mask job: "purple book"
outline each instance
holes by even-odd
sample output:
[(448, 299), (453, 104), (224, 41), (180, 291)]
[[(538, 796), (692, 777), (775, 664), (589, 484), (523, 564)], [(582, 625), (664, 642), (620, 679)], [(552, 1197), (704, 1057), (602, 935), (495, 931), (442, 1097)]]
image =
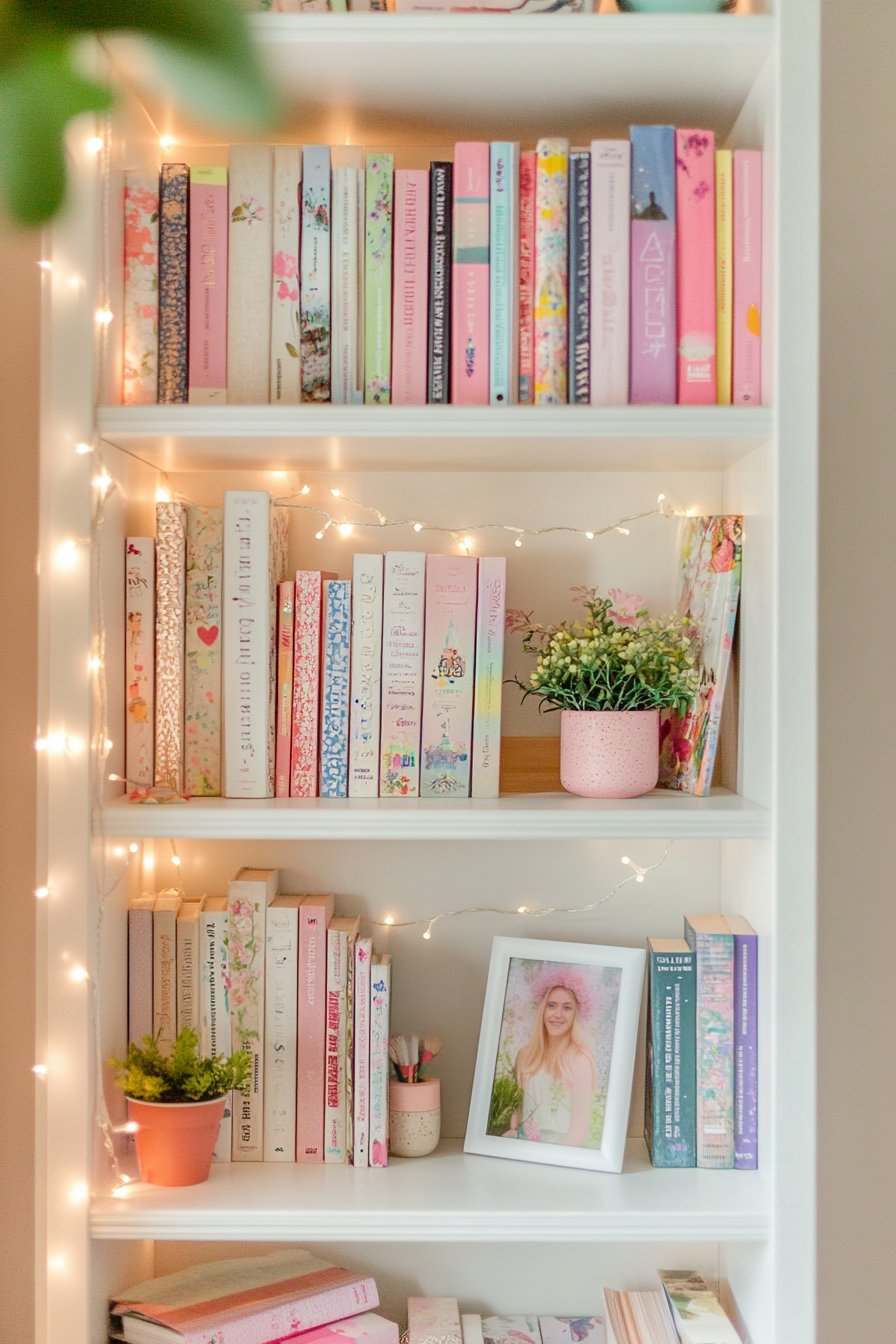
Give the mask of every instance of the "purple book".
[(630, 402), (642, 404), (675, 404), (677, 390), (675, 132), (672, 126), (631, 126), (630, 373)]
[(732, 915), (725, 917), (734, 937), (734, 1119), (735, 1169), (755, 1169), (758, 1165), (758, 974), (757, 970), (758, 942), (756, 932), (744, 917)]

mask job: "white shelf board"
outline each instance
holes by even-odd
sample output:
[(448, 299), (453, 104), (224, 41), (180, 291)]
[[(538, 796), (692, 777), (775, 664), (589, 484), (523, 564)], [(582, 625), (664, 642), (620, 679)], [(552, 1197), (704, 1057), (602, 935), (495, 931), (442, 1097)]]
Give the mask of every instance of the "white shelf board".
[(720, 839), (765, 837), (770, 833), (770, 812), (758, 804), (723, 789), (714, 789), (707, 798), (695, 798), (664, 789), (630, 800), (591, 800), (564, 794), (509, 795), (496, 799), (276, 799), (254, 800), (194, 798), (183, 804), (150, 805), (129, 803), (123, 796), (104, 806), (96, 828), (107, 838), (238, 839), (289, 840), (532, 840), (639, 837)]
[(605, 408), (583, 406), (511, 407), (219, 406), (104, 406), (97, 413), (98, 434), (105, 440), (163, 470), (261, 469), (521, 471), (525, 470), (723, 470), (773, 436), (774, 412), (768, 408), (658, 406)]
[(460, 1140), (448, 1140), (428, 1159), (392, 1159), (387, 1169), (281, 1164), (234, 1163), (215, 1166), (207, 1183), (175, 1190), (134, 1183), (123, 1196), (92, 1199), (89, 1230), (94, 1238), (235, 1241), (317, 1240), (322, 1241), (432, 1242), (753, 1241), (766, 1239), (770, 1225), (768, 1189), (759, 1172), (652, 1169), (641, 1140), (629, 1140), (623, 1174), (596, 1173), (462, 1154)]

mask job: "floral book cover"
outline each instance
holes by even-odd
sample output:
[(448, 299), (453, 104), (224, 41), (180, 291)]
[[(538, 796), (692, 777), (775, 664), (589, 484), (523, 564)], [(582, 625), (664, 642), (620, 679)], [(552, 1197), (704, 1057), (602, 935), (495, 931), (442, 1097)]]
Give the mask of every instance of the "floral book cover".
[(722, 706), (732, 646), (741, 584), (743, 519), (739, 515), (688, 518), (684, 520), (680, 563), (681, 585), (679, 613), (690, 616), (696, 638), (700, 680), (694, 700), (684, 715), (669, 709), (661, 713), (659, 785), (700, 796), (709, 793), (717, 749)]

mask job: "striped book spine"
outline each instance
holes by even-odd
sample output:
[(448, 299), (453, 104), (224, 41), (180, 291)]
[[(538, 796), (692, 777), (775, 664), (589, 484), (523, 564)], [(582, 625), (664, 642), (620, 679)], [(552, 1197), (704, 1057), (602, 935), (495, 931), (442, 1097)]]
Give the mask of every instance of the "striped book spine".
[(302, 185), (302, 168), (301, 151), (298, 146), (278, 145), (273, 148), (272, 173), (273, 209), (272, 232), (272, 277), (269, 399), (271, 403), (298, 404), (301, 399), (299, 279), (300, 196)]
[(330, 303), (331, 238), (330, 233), (331, 187), (330, 151), (328, 146), (306, 146), (303, 151), (301, 233), (301, 389), (303, 402), (328, 402), (330, 398), (331, 310)]
[(395, 172), (393, 285), (392, 344), (392, 404), (425, 405), (427, 398), (428, 270), (429, 222), (429, 177), (426, 170), (399, 170)]
[(152, 404), (158, 400), (158, 324), (159, 178), (128, 171), (125, 175), (124, 202), (124, 264), (122, 400), (124, 404)]
[(732, 404), (732, 337), (733, 283), (733, 166), (731, 150), (716, 150), (715, 163), (716, 234), (715, 238), (716, 280), (717, 379), (716, 402), (721, 405)]
[(471, 792), (472, 797), (499, 797), (501, 742), (501, 712), (505, 623), (506, 561), (503, 557), (483, 557), (479, 561), (476, 624), (475, 675), (473, 709)]
[(293, 580), (284, 580), (278, 586), (276, 739), (275, 756), (275, 797), (288, 797), (290, 785), (290, 764), (293, 735), (293, 685), (295, 584)]
[(714, 133), (705, 130), (677, 129), (676, 134), (677, 295), (678, 331), (678, 404), (716, 404), (717, 371), (716, 366), (715, 149)]
[(391, 397), (391, 333), (394, 155), (386, 153), (369, 153), (366, 157), (365, 186), (364, 322), (364, 402), (370, 404), (389, 404)]
[(208, 404), (225, 404), (227, 392), (227, 286), (228, 202), (227, 169), (221, 166), (197, 166), (190, 169), (189, 324), (189, 375), (188, 398), (191, 403)]
[(452, 301), (451, 401), (456, 404), (485, 405), (489, 404), (489, 231), (490, 147), (488, 142), (461, 142), (455, 145), (454, 174)]
[(158, 403), (185, 403), (188, 398), (188, 299), (189, 277), (188, 258), (189, 168), (183, 163), (167, 163), (162, 165), (160, 179), (159, 256), (159, 320)]
[(228, 314), (227, 337), (228, 404), (264, 404), (269, 401), (270, 381), (271, 281), (273, 249), (273, 168), (271, 147), (262, 145), (231, 145), (228, 176), (230, 222), (228, 246)]
[(351, 620), (351, 580), (328, 579), (323, 581), (322, 608), (322, 625), (320, 763), (320, 797), (343, 798), (348, 796), (348, 744)]
[(569, 144), (565, 138), (539, 139), (536, 151), (535, 262), (534, 293), (534, 404), (565, 404), (568, 400), (568, 294)]
[(349, 762), (348, 797), (374, 797), (378, 796), (383, 602), (383, 555), (356, 554), (353, 559), (349, 732)]
[(519, 387), (519, 144), (512, 142), (493, 142), (490, 147), (490, 381), (490, 401), (494, 406), (517, 403)]
[(130, 784), (149, 786), (154, 782), (155, 683), (155, 540), (147, 537), (128, 537), (126, 541), (126, 584), (127, 618), (125, 679), (126, 695), (126, 777)]
[(630, 397), (632, 404), (675, 404), (677, 379), (676, 330), (676, 275), (675, 132), (672, 126), (631, 126), (631, 260)]
[(364, 188), (363, 153), (359, 146), (334, 146), (332, 150), (332, 203), (331, 292), (332, 314), (331, 367), (331, 400), (338, 404), (355, 404), (363, 401), (363, 324), (359, 319), (362, 305), (364, 219), (363, 214)]
[(221, 508), (186, 505), (185, 685), (184, 690), (185, 745), (185, 791), (192, 796), (220, 796), (222, 780), (222, 633), (223, 513)]
[(734, 150), (733, 155), (733, 300), (732, 403), (736, 405), (759, 405), (761, 401), (761, 323), (760, 316), (762, 297), (761, 246), (762, 224), (762, 153), (758, 150)]
[(430, 166), (430, 211), (428, 374), (427, 401), (433, 404), (446, 404), (450, 398), (451, 299), (453, 166), (451, 162), (433, 161)]
[(519, 201), (519, 403), (531, 405), (534, 395), (534, 316), (535, 202), (536, 158), (535, 151), (525, 151), (520, 156)]
[(600, 140), (591, 143), (592, 216), (591, 351), (591, 401), (595, 406), (627, 405), (629, 398), (629, 298), (631, 146), (627, 140)]
[(180, 794), (183, 790), (184, 737), (185, 570), (186, 556), (186, 508), (181, 503), (166, 502), (156, 504), (156, 616), (155, 639), (155, 725), (154, 768), (155, 784), (170, 787)]
[(590, 404), (590, 381), (591, 363), (590, 340), (591, 300), (590, 294), (591, 272), (591, 156), (588, 150), (573, 150), (570, 154), (569, 207), (569, 403)]

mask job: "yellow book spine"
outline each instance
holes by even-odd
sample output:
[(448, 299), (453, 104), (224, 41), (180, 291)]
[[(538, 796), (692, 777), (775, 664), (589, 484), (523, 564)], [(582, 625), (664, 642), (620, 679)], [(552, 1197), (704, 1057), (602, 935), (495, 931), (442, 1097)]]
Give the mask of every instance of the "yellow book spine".
[(716, 289), (717, 325), (717, 404), (732, 404), (732, 381), (733, 245), (732, 225), (733, 187), (732, 150), (716, 150)]

